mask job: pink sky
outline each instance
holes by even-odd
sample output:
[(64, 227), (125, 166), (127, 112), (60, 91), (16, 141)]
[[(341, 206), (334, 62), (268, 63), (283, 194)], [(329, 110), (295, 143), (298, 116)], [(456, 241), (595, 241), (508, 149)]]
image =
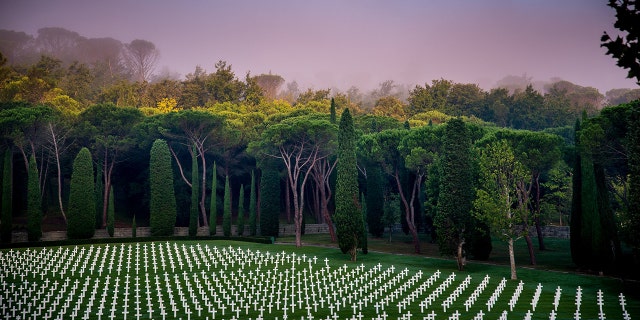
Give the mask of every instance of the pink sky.
[(292, 0), (221, 0), (215, 1), (195, 0), (181, 1), (149, 0), (127, 1), (57, 0), (0, 0), (0, 29), (22, 31), (35, 35), (38, 28), (56, 26), (75, 31), (86, 37), (112, 37), (125, 42), (140, 38), (154, 42), (162, 54), (157, 71), (165, 68), (183, 75), (193, 71), (198, 64), (211, 73), (217, 60), (226, 60), (241, 79), (248, 70), (253, 74), (273, 72), (284, 77), (287, 82), (295, 80), (303, 87), (323, 88), (334, 87), (345, 90), (353, 84), (367, 91), (388, 78), (402, 84), (423, 84), (434, 79), (444, 78), (463, 83), (477, 83), (486, 90), (506, 75), (528, 75), (535, 81), (545, 81), (557, 77), (585, 86), (594, 86), (603, 93), (613, 88), (636, 88), (634, 81), (625, 78), (626, 71), (616, 66), (613, 58), (605, 55), (599, 39), (603, 31), (613, 32), (614, 10), (608, 7), (605, 0), (437, 0), (433, 1), (411, 0), (388, 1), (374, 0), (330, 0), (314, 1)]

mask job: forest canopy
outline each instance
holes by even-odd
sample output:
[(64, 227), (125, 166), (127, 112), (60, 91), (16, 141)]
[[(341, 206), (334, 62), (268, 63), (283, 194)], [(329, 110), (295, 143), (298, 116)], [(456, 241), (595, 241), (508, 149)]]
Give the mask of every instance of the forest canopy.
[[(216, 61), (212, 72), (197, 66), (183, 78), (155, 72), (159, 51), (151, 41), (136, 39), (126, 44), (112, 38), (91, 39), (61, 28), (41, 28), (36, 36), (0, 29), (0, 150), (3, 156), (3, 189), (12, 191), (10, 197), (3, 191), (3, 214), (24, 219), (33, 179), (26, 181), (32, 158), (38, 171), (44, 219), (61, 217), (65, 228), (68, 213), (75, 224), (68, 184), (73, 176), (74, 160), (81, 151), (84, 158), (92, 157), (95, 177), (91, 227), (106, 228), (110, 205), (121, 224), (154, 225), (159, 234), (171, 233), (174, 211), (157, 221), (150, 209), (155, 206), (157, 189), (175, 196), (175, 226), (214, 226), (223, 220), (226, 228), (240, 216), (269, 222), (270, 233), (277, 235), (278, 220), (296, 224), (297, 241), (307, 221), (337, 223), (335, 209), (349, 207), (353, 217), (387, 205), (365, 203), (381, 197), (359, 197), (370, 193), (400, 202), (400, 222), (405, 233), (412, 233), (416, 252), (419, 252), (418, 232), (439, 236), (437, 229), (456, 225), (460, 232), (444, 239), (441, 250), (445, 254), (457, 254), (462, 269), (462, 252), (486, 258), (486, 240), (468, 229), (490, 228), (496, 201), (488, 195), (496, 184), (490, 171), (494, 154), (506, 154), (519, 179), (509, 182), (517, 201), (502, 208), (520, 227), (538, 229), (544, 224), (568, 225), (577, 193), (598, 195), (598, 209), (609, 238), (619, 249), (619, 239), (635, 239), (627, 227), (629, 209), (626, 191), (629, 169), (625, 161), (631, 147), (626, 135), (640, 89), (615, 89), (603, 94), (592, 88), (557, 79), (541, 86), (525, 76), (507, 79), (488, 92), (477, 85), (438, 79), (412, 86), (385, 80), (374, 90), (364, 92), (355, 86), (342, 91), (339, 88), (303, 89), (276, 73), (236, 75), (231, 62)], [(334, 178), (331, 178), (340, 154), (338, 118), (349, 115), (349, 168), (335, 171), (340, 176), (349, 176), (349, 199), (337, 198)], [(464, 197), (465, 213), (437, 202), (452, 199), (451, 179), (469, 180), (468, 192), (483, 190), (481, 202)], [(159, 185), (150, 164), (150, 153), (154, 162), (163, 163), (162, 180), (173, 176), (173, 191), (171, 185)], [(365, 220), (370, 227), (383, 213), (350, 220), (358, 233)], [(592, 179), (578, 186), (571, 167)], [(528, 240), (531, 263), (535, 263), (530, 235), (511, 230)], [(258, 207), (275, 213), (275, 219), (260, 217)], [(258, 189), (280, 195), (276, 199), (261, 198)], [(464, 219), (444, 219), (441, 214), (469, 215)], [(364, 245), (352, 236), (348, 251)], [(466, 159), (454, 167), (447, 158)], [(3, 230), (11, 218), (2, 218)], [(469, 210), (477, 210), (472, 222)], [(545, 249), (539, 233), (539, 249)]]

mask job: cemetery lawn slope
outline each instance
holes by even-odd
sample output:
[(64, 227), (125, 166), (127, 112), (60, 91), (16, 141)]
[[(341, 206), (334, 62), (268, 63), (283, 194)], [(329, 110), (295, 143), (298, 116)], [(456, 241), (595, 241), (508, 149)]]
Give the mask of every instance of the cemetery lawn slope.
[(458, 272), (455, 260), (368, 251), (353, 264), (338, 248), (314, 246), (295, 247), (289, 244), (264, 244), (222, 240), (185, 240), (130, 243), (116, 243), (58, 247), (0, 249), (0, 294), (3, 302), (0, 308), (0, 318), (34, 317), (45, 319), (60, 318), (91, 319), (105, 318), (176, 319), (234, 318), (239, 319), (309, 318), (324, 319), (328, 317), (373, 319), (385, 315), (392, 319), (409, 317), (446, 319), (458, 315), (465, 319), (484, 316), (488, 319), (497, 319), (502, 316), (517, 319), (549, 319), (553, 315), (559, 319), (573, 318), (578, 311), (582, 319), (621, 319), (640, 316), (640, 301), (623, 290), (621, 281), (611, 278), (523, 268), (518, 271), (519, 281), (506, 280), (509, 274), (509, 266), (471, 262), (465, 272)]

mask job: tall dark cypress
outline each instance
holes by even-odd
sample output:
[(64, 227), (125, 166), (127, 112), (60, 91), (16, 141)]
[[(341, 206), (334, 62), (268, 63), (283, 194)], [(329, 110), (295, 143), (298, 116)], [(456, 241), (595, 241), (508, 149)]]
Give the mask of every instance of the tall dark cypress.
[(261, 165), (262, 175), (261, 173), (260, 192), (260, 229), (259, 227), (261, 236), (272, 236), (277, 237), (279, 233), (280, 201), (281, 193), (279, 172), (277, 169), (277, 164), (272, 160), (263, 160)]
[(171, 162), (171, 155), (167, 143), (163, 140), (158, 139), (154, 142), (150, 152), (150, 224), (151, 234), (155, 236), (164, 236), (173, 235), (174, 227), (176, 222), (177, 210), (174, 186), (173, 168)]
[(210, 205), (209, 228), (209, 234), (212, 236), (216, 234), (217, 230), (217, 216), (218, 212), (217, 207), (218, 209), (217, 202), (217, 166), (214, 161), (212, 172), (212, 176), (211, 183), (212, 183), (211, 190)]
[(356, 137), (352, 118), (350, 114), (349, 109), (345, 109), (340, 120), (338, 138), (338, 148), (337, 153), (338, 161), (336, 169), (337, 173), (335, 207), (336, 205), (336, 211), (334, 216), (339, 247), (343, 253), (349, 253), (353, 262), (357, 259), (357, 249), (362, 232), (363, 225), (361, 207), (359, 203), (358, 177), (358, 173), (356, 165), (356, 152), (355, 145)]
[[(440, 165), (441, 171), (437, 208), (434, 222), (440, 253), (456, 255), (460, 260), (459, 252), (468, 251), (473, 237), (475, 224), (471, 213), (474, 198), (473, 169), (471, 154), (471, 142), (467, 127), (462, 119), (455, 118), (448, 121), (444, 131)], [(461, 262), (459, 268), (464, 267)], [(459, 251), (461, 245), (464, 249)]]
[(2, 210), (0, 222), (0, 233), (2, 242), (11, 242), (12, 218), (12, 213), (13, 209), (12, 202), (13, 178), (12, 157), (12, 153), (10, 149), (4, 151), (3, 169), (1, 206)]
[(228, 238), (231, 234), (232, 217), (231, 198), (231, 191), (230, 186), (229, 177), (227, 174), (225, 181), (225, 185), (223, 203), (223, 222), (222, 220), (223, 235)]
[(194, 146), (191, 153), (192, 159), (191, 189), (191, 202), (189, 220), (189, 236), (196, 236), (197, 232), (198, 225), (199, 205), (199, 172), (197, 156), (197, 150)]
[(96, 172), (95, 185), (95, 190), (96, 196), (95, 194), (96, 204), (96, 229), (99, 229), (103, 227), (102, 224), (103, 205), (104, 185), (102, 161), (97, 161), (96, 164), (97, 166), (95, 172)]
[(581, 226), (581, 249), (585, 258), (584, 266), (589, 266), (596, 262), (593, 258), (602, 259), (602, 252), (600, 244), (602, 241), (600, 230), (601, 228), (598, 207), (598, 195), (594, 165), (592, 158), (589, 154), (583, 154), (581, 160), (582, 177), (581, 194), (582, 223)]
[(366, 220), (370, 234), (376, 237), (382, 237), (383, 235), (385, 226), (380, 222), (383, 214), (384, 208), (383, 176), (381, 167), (378, 164), (369, 166), (367, 170), (366, 188), (366, 206), (367, 210)]
[(29, 241), (36, 241), (40, 240), (42, 233), (41, 227), (42, 223), (42, 212), (40, 192), (39, 177), (35, 158), (32, 154), (29, 160), (27, 205), (27, 210), (28, 214), (27, 223), (28, 237)]
[(360, 247), (363, 253), (364, 254), (368, 254), (368, 236), (366, 220), (367, 216), (367, 205), (365, 200), (361, 197), (360, 201), (362, 208), (362, 232), (359, 240), (360, 242), (359, 249)]
[(135, 238), (137, 237), (137, 225), (135, 215), (135, 213), (132, 219), (132, 223), (131, 227), (132, 231), (132, 237)]
[(252, 237), (256, 235), (257, 225), (256, 217), (257, 211), (256, 194), (255, 181), (255, 174), (252, 169), (251, 176), (250, 194), (249, 215), (249, 233)]
[(571, 213), (570, 222), (570, 248), (573, 262), (578, 266), (582, 266), (585, 261), (584, 251), (582, 249), (583, 246), (581, 242), (582, 212), (582, 159), (579, 144), (580, 120), (577, 118), (574, 128), (574, 136), (575, 152), (573, 168), (572, 183), (573, 192), (572, 193)]
[(108, 233), (112, 238), (114, 236), (115, 226), (115, 201), (114, 197), (113, 184), (110, 189), (109, 201), (108, 205), (107, 214), (107, 224), (106, 228)]
[(245, 227), (245, 215), (244, 194), (244, 185), (241, 185), (239, 196), (238, 209), (238, 213), (236, 222), (237, 228), (237, 235), (239, 236), (243, 236)]
[(75, 239), (91, 238), (95, 232), (96, 216), (95, 185), (94, 178), (93, 163), (90, 151), (86, 148), (82, 148), (74, 160), (70, 186), (67, 233), (68, 238)]
[(604, 168), (600, 165), (594, 166), (595, 172), (596, 186), (598, 195), (597, 200), (597, 206), (600, 222), (600, 228), (593, 231), (599, 234), (600, 240), (598, 250), (600, 257), (593, 257), (596, 264), (593, 266), (600, 271), (611, 271), (615, 266), (616, 262), (616, 258), (620, 256), (621, 252), (614, 215), (609, 196), (609, 190), (606, 181)]

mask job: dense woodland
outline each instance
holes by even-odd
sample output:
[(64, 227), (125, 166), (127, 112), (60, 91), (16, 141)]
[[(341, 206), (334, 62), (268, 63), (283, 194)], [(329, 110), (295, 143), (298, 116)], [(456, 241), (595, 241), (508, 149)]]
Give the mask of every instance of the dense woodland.
[[(464, 256), (486, 260), (491, 250), (490, 234), (510, 242), (523, 237), (530, 248), (529, 262), (535, 264), (534, 246), (544, 251), (544, 241), (539, 232), (542, 225), (571, 225), (574, 258), (579, 266), (592, 270), (614, 270), (624, 259), (625, 248), (638, 248), (636, 220), (629, 216), (629, 160), (637, 130), (639, 89), (614, 89), (603, 95), (595, 89), (560, 80), (537, 86), (525, 77), (506, 77), (500, 87), (485, 91), (475, 84), (456, 83), (443, 79), (411, 87), (386, 80), (373, 90), (303, 89), (276, 74), (236, 75), (228, 61), (218, 61), (210, 73), (199, 66), (182, 80), (169, 74), (153, 73), (159, 52), (150, 41), (136, 40), (126, 44), (111, 38), (89, 39), (62, 28), (42, 28), (36, 36), (0, 29), (0, 146), (2, 154), (2, 240), (10, 241), (10, 230), (28, 229), (31, 240), (38, 240), (42, 230), (67, 229), (71, 238), (91, 237), (95, 228), (156, 225), (155, 234), (171, 234), (173, 226), (199, 226), (222, 225), (225, 235), (230, 235), (230, 224), (246, 226), (245, 234), (278, 235), (277, 223), (295, 223), (298, 244), (306, 222), (328, 223), (332, 239), (346, 252), (352, 252), (366, 237), (343, 246), (344, 232), (382, 237), (386, 227), (401, 222), (404, 232), (413, 236), (415, 251), (420, 252), (419, 233), (427, 233), (445, 255), (457, 256), (462, 269)], [(343, 217), (347, 208), (360, 217), (359, 221)], [(538, 232), (537, 237), (524, 231), (531, 227)]]

